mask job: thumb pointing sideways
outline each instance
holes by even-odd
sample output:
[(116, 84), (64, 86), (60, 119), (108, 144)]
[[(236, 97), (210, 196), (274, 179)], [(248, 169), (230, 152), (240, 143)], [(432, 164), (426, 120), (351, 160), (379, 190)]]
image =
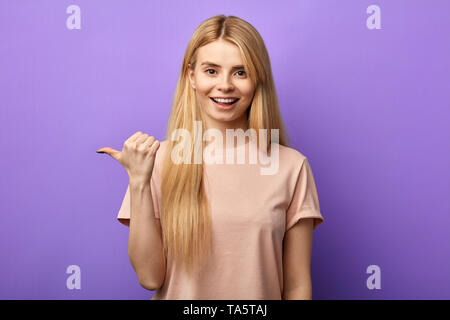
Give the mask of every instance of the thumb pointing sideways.
[(116, 160), (119, 160), (119, 157), (121, 152), (109, 147), (104, 147), (99, 149), (95, 152), (100, 153), (105, 153), (109, 155)]

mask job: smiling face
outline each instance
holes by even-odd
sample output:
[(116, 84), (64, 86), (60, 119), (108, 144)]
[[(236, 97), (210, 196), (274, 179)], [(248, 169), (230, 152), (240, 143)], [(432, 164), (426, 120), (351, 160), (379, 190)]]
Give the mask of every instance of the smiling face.
[[(208, 127), (212, 127), (221, 130), (228, 128), (234, 129), (238, 128), (247, 129), (247, 116), (246, 111), (250, 107), (254, 94), (254, 86), (249, 76), (245, 70), (242, 58), (238, 47), (230, 42), (223, 40), (216, 40), (198, 49), (195, 70), (189, 69), (189, 77), (191, 85), (195, 90), (197, 99), (201, 106), (202, 112)], [(220, 102), (217, 98), (232, 98), (232, 102), (239, 99), (230, 105), (225, 104), (228, 100)], [(216, 102), (212, 99), (215, 98)]]

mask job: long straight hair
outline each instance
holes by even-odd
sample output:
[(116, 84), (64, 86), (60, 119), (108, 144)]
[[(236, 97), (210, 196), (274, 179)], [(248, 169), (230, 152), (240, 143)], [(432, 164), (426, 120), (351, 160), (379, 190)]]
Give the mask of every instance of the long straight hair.
[[(185, 129), (194, 137), (194, 121), (201, 121), (203, 128), (205, 125), (197, 99), (188, 77), (189, 67), (195, 70), (197, 49), (216, 40), (226, 40), (238, 47), (247, 73), (255, 86), (255, 92), (252, 102), (247, 111), (248, 128), (257, 130), (266, 129), (270, 133), (272, 129), (279, 129), (279, 144), (287, 146), (287, 137), (285, 128), (281, 118), (271, 67), (269, 56), (262, 37), (254, 27), (243, 19), (233, 16), (217, 15), (206, 20), (198, 26), (188, 44), (184, 57), (174, 97), (167, 128), (168, 143), (163, 163), (161, 189), (161, 201), (163, 244), (165, 258), (169, 257), (178, 262), (190, 273), (195, 265), (199, 265), (211, 252), (211, 220), (210, 213), (211, 209), (205, 192), (202, 163), (196, 164), (191, 157), (195, 154), (194, 143), (187, 144), (183, 150), (190, 149), (191, 161), (187, 163), (176, 164), (171, 159), (172, 151), (177, 142), (172, 140), (172, 133), (178, 129)], [(264, 147), (268, 150), (271, 141), (270, 134)], [(202, 140), (203, 151), (206, 143)]]

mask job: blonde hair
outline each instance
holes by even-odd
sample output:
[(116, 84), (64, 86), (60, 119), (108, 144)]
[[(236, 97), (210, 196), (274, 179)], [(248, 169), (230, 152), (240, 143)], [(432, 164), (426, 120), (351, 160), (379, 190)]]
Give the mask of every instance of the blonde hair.
[[(272, 129), (279, 129), (279, 145), (287, 145), (287, 136), (281, 117), (268, 53), (262, 38), (256, 29), (249, 23), (235, 16), (217, 15), (206, 20), (198, 26), (188, 44), (184, 57), (174, 97), (167, 128), (168, 143), (163, 163), (161, 189), (161, 206), (164, 255), (169, 256), (186, 268), (190, 273), (196, 263), (201, 264), (204, 258), (211, 253), (211, 229), (210, 206), (205, 193), (203, 177), (203, 164), (195, 164), (192, 158), (189, 164), (175, 164), (171, 159), (172, 150), (177, 143), (171, 139), (173, 130), (182, 128), (188, 131), (194, 137), (194, 121), (202, 121), (202, 126), (206, 127), (202, 117), (200, 108), (197, 102), (194, 89), (191, 87), (188, 75), (189, 67), (195, 70), (197, 49), (214, 41), (222, 39), (231, 42), (239, 48), (246, 72), (255, 86), (255, 93), (251, 105), (247, 110), (248, 122), (248, 129), (267, 129), (268, 134)], [(191, 157), (194, 153), (194, 144), (190, 143)], [(266, 148), (271, 145), (269, 133)], [(206, 143), (202, 140), (203, 150)]]

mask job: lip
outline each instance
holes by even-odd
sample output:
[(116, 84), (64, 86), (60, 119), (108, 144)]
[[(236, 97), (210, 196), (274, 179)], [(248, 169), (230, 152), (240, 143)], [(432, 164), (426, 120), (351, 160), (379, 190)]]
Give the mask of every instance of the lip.
[(213, 96), (215, 97), (211, 97), (209, 98), (222, 99), (239, 99), (236, 97), (225, 97)]
[(221, 104), (214, 101), (212, 97), (210, 97), (210, 99), (217, 108), (224, 110), (228, 110), (234, 108), (239, 100), (240, 100), (241, 99), (237, 98), (238, 100), (236, 100), (233, 104), (229, 105)]

